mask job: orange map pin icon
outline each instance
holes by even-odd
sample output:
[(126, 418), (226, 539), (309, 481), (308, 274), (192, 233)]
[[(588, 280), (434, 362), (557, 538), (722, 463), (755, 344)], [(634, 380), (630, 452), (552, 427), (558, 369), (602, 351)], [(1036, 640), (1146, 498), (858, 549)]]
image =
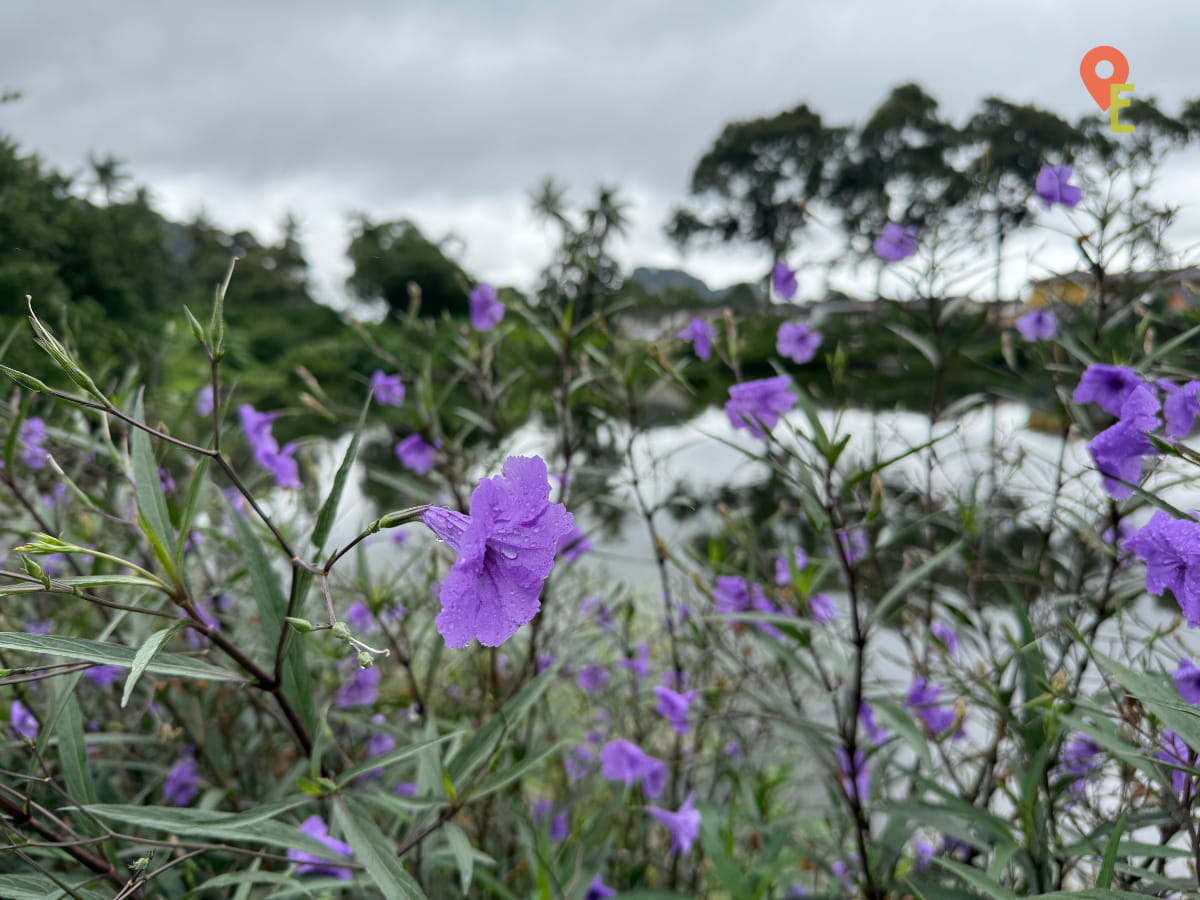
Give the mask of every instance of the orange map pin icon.
[[(1107, 111), (1111, 103), (1110, 84), (1124, 84), (1129, 74), (1129, 64), (1125, 56), (1116, 48), (1105, 45), (1095, 47), (1088, 51), (1083, 58), (1080, 67), (1080, 75), (1087, 90), (1101, 109)], [(1113, 65), (1113, 73), (1107, 77), (1099, 77), (1095, 71), (1098, 64), (1107, 61)]]

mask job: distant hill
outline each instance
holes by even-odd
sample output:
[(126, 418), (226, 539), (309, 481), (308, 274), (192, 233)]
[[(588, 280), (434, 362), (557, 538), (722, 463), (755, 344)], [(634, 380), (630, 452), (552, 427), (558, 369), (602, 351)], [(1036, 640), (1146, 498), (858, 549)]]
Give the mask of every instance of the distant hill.
[(715, 304), (721, 302), (727, 290), (714, 291), (702, 280), (686, 272), (676, 269), (664, 269), (638, 266), (627, 279), (639, 285), (649, 294), (660, 294), (670, 291), (684, 290), (694, 293), (698, 299), (707, 304)]

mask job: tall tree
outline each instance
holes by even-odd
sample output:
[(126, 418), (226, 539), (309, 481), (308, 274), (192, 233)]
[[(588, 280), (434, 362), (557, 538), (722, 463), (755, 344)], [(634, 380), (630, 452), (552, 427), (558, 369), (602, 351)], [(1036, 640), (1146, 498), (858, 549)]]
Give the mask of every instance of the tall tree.
[(831, 180), (830, 196), (849, 235), (863, 235), (867, 240), (859, 247), (865, 251), (887, 222), (894, 221), (925, 227), (948, 216), (968, 195), (971, 183), (953, 162), (962, 138), (959, 130), (938, 116), (938, 102), (917, 85), (910, 83), (894, 88), (862, 127), (849, 131)]
[(968, 167), (974, 180), (976, 220), (981, 227), (990, 231), (995, 252), (995, 299), (999, 299), (1001, 268), (1005, 243), (1014, 232), (1029, 223), (1029, 197), (1039, 172), (1044, 165), (1067, 161), (1087, 143), (1085, 134), (1055, 114), (1032, 105), (1017, 105), (996, 97), (988, 97), (983, 103), (983, 108), (970, 119), (964, 131), (965, 140), (972, 152)]
[(845, 136), (842, 129), (826, 127), (819, 114), (803, 104), (773, 116), (728, 124), (694, 169), (690, 189), (694, 205), (675, 209), (666, 231), (681, 247), (706, 234), (724, 242), (741, 241), (762, 246), (773, 263), (783, 258), (794, 246), (799, 234), (810, 222), (810, 205), (826, 193), (834, 153)]
[(532, 196), (534, 215), (555, 225), (559, 229), (560, 242), (548, 266), (543, 270), (539, 296), (558, 310), (569, 305), (577, 317), (604, 310), (605, 302), (622, 286), (619, 266), (611, 254), (611, 240), (625, 234), (628, 225), (627, 205), (612, 186), (599, 186), (594, 203), (576, 212), (569, 210), (563, 189), (548, 178)]
[(420, 315), (438, 316), (443, 310), (457, 316), (467, 315), (471, 280), (460, 265), (444, 254), (442, 247), (426, 238), (412, 222), (404, 220), (375, 223), (365, 216), (360, 216), (355, 223), (347, 253), (355, 269), (346, 282), (355, 295), (365, 300), (384, 299), (392, 315), (401, 316), (407, 310), (410, 300), (409, 282), (419, 285), (421, 298)]
[(110, 154), (100, 158), (89, 152), (88, 163), (91, 170), (91, 182), (94, 187), (99, 189), (104, 199), (105, 205), (112, 205), (114, 197), (120, 195), (129, 179), (124, 162)]

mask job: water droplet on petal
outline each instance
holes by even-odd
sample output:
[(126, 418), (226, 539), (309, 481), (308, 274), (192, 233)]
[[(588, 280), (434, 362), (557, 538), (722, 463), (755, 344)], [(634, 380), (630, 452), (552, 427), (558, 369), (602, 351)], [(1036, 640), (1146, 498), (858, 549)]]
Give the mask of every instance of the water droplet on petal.
[(500, 548), (500, 552), (503, 557), (509, 560), (513, 560), (517, 559), (519, 554), (517, 550), (510, 547), (504, 546)]

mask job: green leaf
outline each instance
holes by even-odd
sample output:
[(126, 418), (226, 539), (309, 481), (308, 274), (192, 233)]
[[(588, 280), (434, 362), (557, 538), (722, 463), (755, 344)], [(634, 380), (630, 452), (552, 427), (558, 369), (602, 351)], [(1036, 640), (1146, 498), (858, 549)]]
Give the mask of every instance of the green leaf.
[(887, 615), (896, 604), (910, 595), (915, 587), (949, 558), (955, 556), (961, 549), (963, 542), (960, 538), (939, 551), (915, 569), (905, 574), (884, 596), (874, 608), (872, 615), (876, 621), (884, 621)]
[[(5, 874), (0, 876), (0, 896), (8, 900), (45, 900), (72, 896), (64, 893), (52, 879), (41, 875), (23, 875)], [(62, 881), (69, 885), (75, 896), (82, 900), (100, 900), (106, 895), (76, 886), (75, 881)]]
[[(127, 586), (153, 589), (160, 592), (164, 590), (164, 584), (160, 581), (138, 576), (112, 574), (108, 575), (73, 576), (52, 578), (53, 585), (83, 588), (106, 586)], [(46, 592), (43, 584), (19, 583), (0, 586), (0, 596), (38, 592)]]
[(961, 862), (943, 857), (935, 857), (934, 862), (958, 876), (972, 887), (995, 900), (1016, 900), (1017, 895), (992, 879), (980, 870)]
[[(93, 640), (55, 635), (33, 635), (24, 633), (0, 632), (0, 649), (47, 654), (102, 664), (108, 664), (131, 668), (134, 662), (135, 652), (133, 648)], [(221, 681), (244, 682), (245, 678), (235, 673), (198, 660), (174, 654), (159, 654), (145, 666), (146, 671), (154, 674)]]
[(180, 620), (166, 628), (152, 634), (137, 651), (134, 656), (130, 672), (126, 678), (120, 704), (121, 708), (125, 708), (141, 675), (152, 661), (164, 643), (184, 625), (184, 621)]
[[(177, 580), (177, 570), (174, 563), (176, 538), (170, 523), (169, 516), (158, 473), (158, 468), (148, 434), (140, 428), (132, 427), (130, 435), (130, 450), (132, 473), (139, 512), (139, 521), (150, 539), (156, 556), (173, 581)], [(144, 421), (142, 390), (138, 390), (133, 416), (139, 422)]]
[(331, 852), (329, 847), (295, 827), (274, 820), (274, 816), (312, 802), (310, 797), (305, 796), (290, 800), (268, 804), (252, 810), (234, 814), (196, 809), (137, 805), (95, 804), (80, 808), (100, 818), (185, 837), (200, 837), (209, 839), (299, 849), (328, 859)]
[(82, 717), (74, 690), (80, 674), (56, 680), (56, 700), (57, 714), (54, 721), (54, 732), (58, 740), (58, 752), (67, 789), (74, 801), (81, 804), (91, 804), (97, 801), (95, 786), (88, 761), (86, 740), (84, 734)]
[(474, 862), (474, 852), (464, 831), (457, 825), (452, 822), (447, 822), (443, 827), (442, 832), (447, 841), (459, 871), (461, 892), (464, 896), (468, 895), (473, 878)]
[(1107, 889), (1111, 887), (1116, 862), (1120, 852), (1121, 838), (1123, 834), (1128, 810), (1123, 810), (1114, 826), (1102, 860), (1101, 868), (1097, 876), (1097, 884), (1099, 888)]
[(915, 347), (935, 368), (938, 363), (938, 353), (935, 347), (926, 339), (904, 326), (889, 323), (888, 329)]
[(552, 666), (525, 685), (481, 728), (454, 755), (446, 765), (447, 773), (454, 785), (458, 787), (489, 759), (500, 745), (504, 734), (520, 722), (549, 687), (558, 667)]
[(333, 803), (334, 816), (354, 851), (354, 861), (364, 866), (385, 900), (425, 900), (425, 895), (418, 884), (406, 870), (396, 854), (395, 848), (374, 823), (368, 809), (359, 803), (355, 797), (348, 795), (336, 796)]
[(340, 774), (338, 780), (341, 787), (345, 788), (364, 773), (379, 768), (384, 768), (418, 754), (430, 747), (459, 737), (466, 732), (457, 731), (409, 745), (372, 758)]
[(338, 508), (349, 476), (353, 468), (370, 404), (365, 402), (362, 408), (351, 439), (335, 476), (329, 492), (318, 514), (312, 536), (312, 544), (318, 557), (333, 526)]
[(308, 668), (304, 645), (290, 634), (290, 627), (284, 622), (287, 604), (277, 572), (271, 567), (261, 543), (249, 523), (241, 515), (233, 515), (235, 531), (251, 582), (251, 589), (258, 609), (265, 640), (269, 646), (275, 646), (282, 629), (289, 629), (281, 674), (284, 693), (296, 708), (302, 720), (310, 731), (314, 729), (316, 717), (312, 694), (312, 678)]

